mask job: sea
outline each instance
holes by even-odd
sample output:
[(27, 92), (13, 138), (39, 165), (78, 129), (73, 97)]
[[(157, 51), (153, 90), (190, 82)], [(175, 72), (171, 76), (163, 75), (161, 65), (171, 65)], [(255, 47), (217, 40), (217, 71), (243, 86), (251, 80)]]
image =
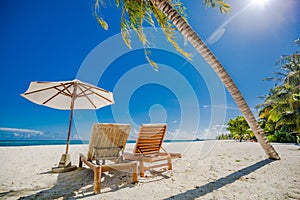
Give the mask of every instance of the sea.
[[(49, 145), (64, 145), (66, 144), (66, 140), (0, 140), (0, 146), (32, 146)], [(71, 140), (70, 143), (70, 145), (87, 144), (89, 144), (89, 141), (87, 140)], [(200, 139), (196, 139), (194, 140), (165, 140), (163, 141), (167, 143), (174, 142), (187, 142), (204, 141)], [(137, 141), (133, 140), (128, 140), (127, 143), (134, 143)]]

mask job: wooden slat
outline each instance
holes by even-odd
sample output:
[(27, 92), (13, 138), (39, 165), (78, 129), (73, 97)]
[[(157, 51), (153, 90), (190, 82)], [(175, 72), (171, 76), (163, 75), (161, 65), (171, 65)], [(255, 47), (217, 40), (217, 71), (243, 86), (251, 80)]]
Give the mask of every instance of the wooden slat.
[[(163, 140), (166, 132), (167, 126), (166, 124), (145, 124), (141, 126), (137, 141), (134, 150), (134, 154), (131, 155), (127, 154), (124, 155), (126, 159), (136, 160), (140, 162), (140, 174), (143, 178), (144, 174), (144, 171), (153, 168), (167, 166), (168, 170), (172, 170), (172, 165), (171, 158), (180, 158), (182, 154), (173, 154), (173, 156), (165, 151), (165, 153), (160, 153), (162, 146)], [(145, 166), (144, 162), (145, 163), (153, 163), (156, 162), (161, 162), (155, 165), (149, 166)], [(160, 163), (165, 161), (166, 163)]]
[(164, 134), (163, 133), (155, 134), (157, 133), (145, 134), (144, 133), (139, 135), (141, 137), (139, 138), (146, 137), (151, 137), (149, 138), (154, 137), (161, 137), (159, 138), (164, 137)]
[(152, 147), (155, 148), (159, 148), (160, 150), (160, 144), (159, 143), (155, 144), (143, 143), (145, 144), (141, 144), (137, 147), (140, 149), (141, 148), (148, 148)]
[(160, 149), (160, 146), (159, 145), (155, 145), (151, 144), (153, 145), (150, 144), (148, 145), (141, 145), (140, 144), (139, 149), (144, 149), (151, 148), (154, 149), (152, 148), (159, 149)]
[(151, 139), (147, 138), (149, 139), (139, 139), (138, 142), (140, 144), (144, 144), (142, 143), (149, 144), (160, 144), (161, 142), (161, 140), (155, 139)]
[(148, 130), (142, 129), (142, 133), (145, 134), (163, 134), (165, 130), (164, 129), (156, 130)]
[(138, 149), (153, 148), (160, 149), (160, 145), (158, 144), (154, 145), (140, 145), (139, 144)]
[(154, 135), (159, 134), (157, 135), (162, 134), (163, 135), (164, 134), (164, 130), (158, 131), (149, 131), (141, 130), (144, 132), (141, 132), (141, 135), (149, 135), (153, 134)]
[(136, 145), (134, 152), (137, 153), (155, 153), (159, 152), (161, 146), (166, 132), (166, 124), (143, 124), (141, 126)]
[[(90, 160), (95, 157), (94, 156), (94, 147), (100, 147), (104, 148), (115, 147), (121, 148), (122, 153), (123, 152), (125, 148), (129, 133), (130, 133), (130, 125), (128, 124), (94, 124), (92, 128), (92, 131), (90, 139), (89, 148), (88, 159)], [(104, 152), (103, 150), (103, 157), (108, 157), (110, 152)]]
[(160, 149), (159, 146), (146, 146), (142, 147), (139, 147), (139, 150), (144, 151), (148, 150), (157, 151)]
[(143, 153), (147, 151), (158, 152), (159, 152), (160, 148), (158, 147), (142, 147), (140, 148), (139, 146), (139, 152)]
[(130, 130), (130, 125), (120, 124), (94, 124), (92, 128), (92, 132), (90, 138), (88, 154), (88, 159), (82, 155), (80, 155), (80, 161), (79, 166), (82, 167), (82, 163), (84, 163), (94, 171), (94, 191), (96, 194), (100, 193), (101, 187), (101, 172), (105, 171), (116, 170), (120, 170), (131, 169), (132, 173), (132, 183), (136, 183), (138, 180), (138, 166), (137, 162), (125, 163), (117, 163), (110, 165), (100, 165), (96, 164), (92, 161), (95, 156), (100, 160), (109, 160), (119, 158), (119, 153), (124, 151)]
[(162, 141), (162, 139), (163, 135), (156, 135), (144, 136), (145, 135), (141, 136), (138, 140), (147, 139), (151, 140), (155, 140)]
[(159, 144), (163, 141), (161, 139), (155, 138), (141, 138), (137, 140), (138, 142), (138, 144), (143, 143), (149, 143), (147, 144), (152, 143), (158, 144), (157, 143)]
[(166, 126), (166, 124), (143, 124), (143, 126), (142, 124), (143, 128), (160, 128)]
[(152, 155), (156, 155), (156, 156), (160, 153), (157, 151), (144, 151), (143, 154), (143, 156)]
[(95, 157), (97, 160), (103, 160), (114, 159), (118, 158), (121, 150), (121, 148), (117, 147), (108, 147), (104, 148), (98, 147), (94, 147), (94, 151)]
[(141, 142), (140, 143), (139, 147), (144, 146), (159, 146), (160, 143), (153, 143), (143, 142), (145, 143)]
[(140, 142), (144, 141), (149, 142), (155, 142), (156, 141), (157, 142), (161, 142), (162, 141), (161, 138), (153, 137), (142, 137), (144, 138), (139, 138), (138, 141)]
[(144, 147), (139, 147), (139, 148), (141, 151), (149, 149), (154, 150), (159, 150), (160, 149), (159, 146), (142, 146)]
[(156, 137), (160, 138), (164, 137), (164, 134), (140, 134), (140, 136), (139, 134), (140, 138), (145, 137), (150, 137), (148, 138)]

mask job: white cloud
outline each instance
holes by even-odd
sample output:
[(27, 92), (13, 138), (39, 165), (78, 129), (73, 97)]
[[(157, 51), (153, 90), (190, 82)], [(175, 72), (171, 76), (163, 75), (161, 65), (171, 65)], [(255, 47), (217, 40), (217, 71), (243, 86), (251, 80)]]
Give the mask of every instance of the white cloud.
[(204, 133), (203, 136), (204, 138), (208, 138), (215, 139), (216, 137), (217, 136), (223, 134), (227, 134), (230, 132), (227, 129), (228, 126), (223, 124), (224, 125), (220, 124), (219, 125), (215, 125), (210, 128), (204, 129)]
[(214, 126), (218, 129), (225, 129), (229, 126), (225, 124), (221, 125), (216, 125)]
[(211, 107), (214, 108), (228, 109), (231, 110), (239, 110), (239, 108), (237, 107), (232, 107), (224, 105), (205, 105), (202, 107), (207, 108)]
[[(240, 109), (236, 106), (219, 105), (203, 105), (203, 108), (216, 108), (230, 110), (236, 110), (240, 111)], [(253, 113), (255, 113), (257, 110), (254, 108), (250, 108)]]
[(0, 131), (4, 131), (13, 132), (14, 134), (21, 133), (32, 133), (36, 135), (41, 135), (45, 134), (41, 131), (36, 130), (26, 129), (12, 128), (0, 127)]
[(196, 138), (196, 134), (195, 131), (188, 131), (176, 129), (173, 131), (167, 131), (165, 138), (165, 139), (180, 140), (191, 140)]

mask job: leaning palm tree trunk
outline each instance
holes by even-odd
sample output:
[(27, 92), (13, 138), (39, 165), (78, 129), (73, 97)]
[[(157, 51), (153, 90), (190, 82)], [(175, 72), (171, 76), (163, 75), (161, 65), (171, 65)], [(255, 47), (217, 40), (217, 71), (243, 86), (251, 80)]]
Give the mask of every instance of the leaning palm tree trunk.
[(230, 93), (244, 116), (250, 127), (253, 131), (258, 141), (269, 157), (269, 158), (278, 160), (280, 158), (277, 152), (269, 142), (266, 137), (263, 130), (259, 125), (241, 93), (231, 78), (224, 68), (218, 60), (208, 48), (197, 34), (193, 30), (189, 25), (173, 7), (169, 4), (167, 0), (151, 0), (151, 2), (159, 8), (172, 22), (183, 36), (187, 38), (192, 45), (215, 71), (218, 75)]

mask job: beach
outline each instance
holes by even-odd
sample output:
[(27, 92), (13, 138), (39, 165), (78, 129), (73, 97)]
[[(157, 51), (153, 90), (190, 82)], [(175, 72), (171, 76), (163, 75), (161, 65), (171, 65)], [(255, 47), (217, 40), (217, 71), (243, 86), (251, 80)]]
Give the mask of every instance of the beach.
[[(93, 171), (85, 167), (71, 172), (61, 173), (51, 173), (51, 168), (58, 164), (61, 155), (65, 150), (65, 145), (14, 147), (0, 147), (1, 162), (0, 169), (0, 199), (142, 199), (250, 199), (300, 199), (300, 146), (292, 144), (272, 144), (282, 159), (275, 161), (268, 159), (264, 151), (258, 143), (250, 142), (222, 141), (212, 140), (210, 141), (164, 143), (164, 147), (170, 152), (182, 153), (182, 158), (173, 159), (173, 170), (167, 170), (163, 168), (146, 172), (143, 178), (139, 177), (139, 182), (135, 184), (130, 184), (131, 174), (126, 172), (112, 172), (103, 174), (101, 184), (101, 194), (93, 195)], [(71, 155), (72, 164), (78, 166), (79, 153), (86, 154), (88, 145), (70, 145), (69, 151)], [(131, 152), (135, 144), (126, 144), (126, 152)]]

